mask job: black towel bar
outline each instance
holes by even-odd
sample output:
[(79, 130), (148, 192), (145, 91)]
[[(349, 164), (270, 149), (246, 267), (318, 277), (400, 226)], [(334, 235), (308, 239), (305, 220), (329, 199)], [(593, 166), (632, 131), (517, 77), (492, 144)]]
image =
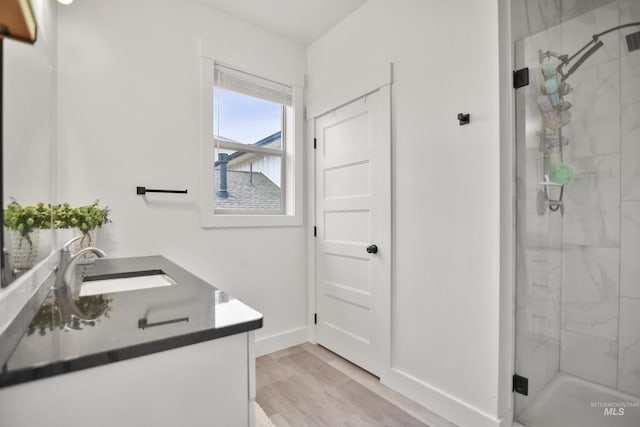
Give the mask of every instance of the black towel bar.
[(160, 326), (169, 324), (183, 322), (189, 322), (189, 317), (185, 317), (162, 321), (151, 323), (149, 323), (147, 317), (138, 319), (138, 328), (141, 329), (152, 327)]
[(138, 186), (136, 192), (136, 194), (140, 195), (144, 195), (144, 194), (153, 192), (154, 193), (172, 193), (187, 194), (189, 190), (172, 190), (154, 189), (150, 189), (142, 186)]

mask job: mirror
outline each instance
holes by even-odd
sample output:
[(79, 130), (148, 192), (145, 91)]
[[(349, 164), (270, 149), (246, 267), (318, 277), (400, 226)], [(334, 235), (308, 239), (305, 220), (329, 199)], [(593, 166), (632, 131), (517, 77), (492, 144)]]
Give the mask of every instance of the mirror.
[(2, 288), (6, 286), (51, 253), (53, 246), (53, 234), (50, 228), (50, 214), (47, 222), (48, 205), (53, 202), (55, 148), (55, 29), (54, 22), (55, 4), (47, 0), (32, 0), (32, 9), (38, 26), (37, 39), (34, 44), (7, 38), (0, 39), (2, 46), (2, 177), (3, 225), (2, 242), (3, 251), (2, 262)]

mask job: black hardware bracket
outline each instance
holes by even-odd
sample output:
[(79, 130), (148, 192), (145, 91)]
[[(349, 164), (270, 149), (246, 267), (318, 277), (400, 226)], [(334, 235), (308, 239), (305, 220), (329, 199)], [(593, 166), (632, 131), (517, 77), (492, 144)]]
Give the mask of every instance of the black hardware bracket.
[(185, 322), (189, 322), (189, 317), (181, 317), (183, 318), (179, 318), (163, 321), (151, 323), (148, 322), (147, 318), (140, 318), (138, 321), (138, 328), (143, 330), (146, 328), (160, 326), (175, 323)]
[(521, 376), (517, 374), (513, 374), (513, 391), (526, 396), (528, 395), (528, 378)]
[(151, 189), (141, 186), (137, 186), (136, 189), (136, 194), (139, 195), (143, 195), (147, 193), (166, 193), (187, 194), (189, 190), (173, 190), (155, 189)]
[(513, 71), (513, 85), (514, 89), (516, 89), (529, 85), (530, 82), (529, 77), (529, 68), (526, 67), (518, 70)]
[(458, 121), (459, 119), (459, 125), (466, 125), (470, 123), (470, 114), (468, 113), (459, 113), (457, 116)]

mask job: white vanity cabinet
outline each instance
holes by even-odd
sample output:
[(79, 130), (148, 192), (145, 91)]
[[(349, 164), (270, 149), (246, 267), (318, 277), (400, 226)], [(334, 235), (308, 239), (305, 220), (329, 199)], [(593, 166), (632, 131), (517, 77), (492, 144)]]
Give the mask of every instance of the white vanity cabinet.
[(83, 427), (103, 426), (108, 427), (253, 427), (255, 423), (255, 375), (254, 332), (250, 331), (103, 365), (6, 387), (0, 389), (0, 425), (4, 427), (34, 427), (38, 426)]
[(223, 291), (207, 283), (162, 256), (95, 260), (90, 266), (91, 276), (86, 276), (83, 282), (138, 276), (157, 271), (171, 278), (171, 285), (145, 289), (129, 288), (106, 294), (85, 296), (72, 300), (79, 314), (96, 316), (74, 323), (63, 323), (60, 307), (71, 303), (69, 294), (50, 293), (41, 303), (28, 328), (16, 321), (9, 332), (0, 335), (0, 345), (8, 345), (10, 336), (21, 337), (0, 371), (0, 427), (32, 427), (49, 426), (72, 427), (253, 427), (255, 423), (255, 370), (254, 331), (263, 326), (262, 314)]

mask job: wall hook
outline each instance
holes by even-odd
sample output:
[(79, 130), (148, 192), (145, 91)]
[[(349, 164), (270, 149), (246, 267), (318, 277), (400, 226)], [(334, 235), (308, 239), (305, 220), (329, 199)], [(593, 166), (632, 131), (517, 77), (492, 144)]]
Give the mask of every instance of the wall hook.
[(469, 113), (463, 114), (465, 113), (459, 113), (457, 116), (458, 121), (459, 119), (459, 125), (465, 125), (470, 123), (470, 115)]

